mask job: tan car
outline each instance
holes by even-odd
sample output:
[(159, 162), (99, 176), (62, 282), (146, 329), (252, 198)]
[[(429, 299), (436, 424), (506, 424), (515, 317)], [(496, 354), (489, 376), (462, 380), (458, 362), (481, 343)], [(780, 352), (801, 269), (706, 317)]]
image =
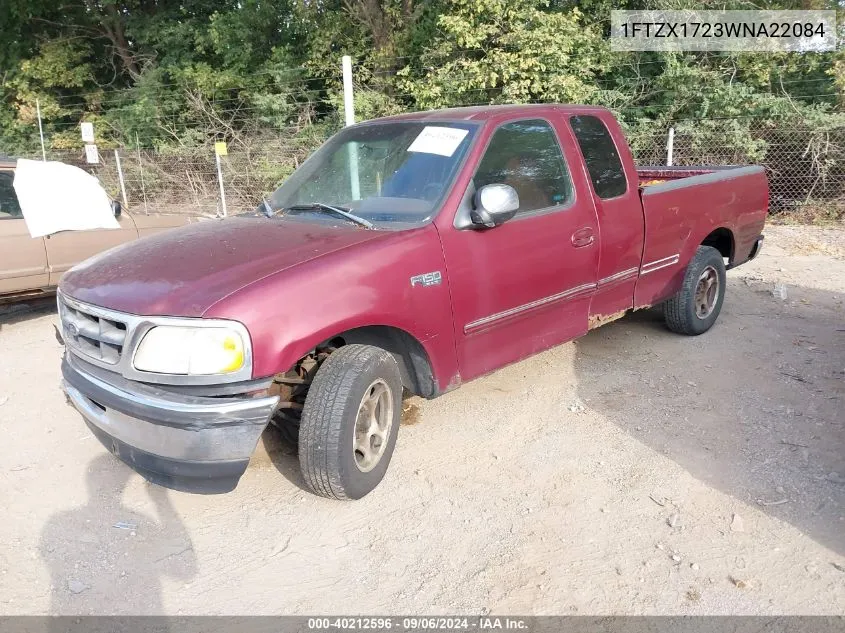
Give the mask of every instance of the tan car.
[(0, 159), (0, 255), (0, 302), (30, 296), (37, 296), (53, 292), (63, 274), (75, 264), (114, 246), (197, 220), (193, 217), (182, 215), (131, 215), (124, 211), (118, 211), (119, 229), (105, 229), (78, 231), (65, 231), (42, 237), (32, 238), (23, 217), (13, 185), (15, 161)]

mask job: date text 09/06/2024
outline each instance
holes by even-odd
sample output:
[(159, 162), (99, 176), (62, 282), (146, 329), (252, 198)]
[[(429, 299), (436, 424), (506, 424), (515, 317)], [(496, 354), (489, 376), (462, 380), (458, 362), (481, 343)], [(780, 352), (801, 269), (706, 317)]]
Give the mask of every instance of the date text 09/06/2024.
[(307, 624), (309, 630), (320, 631), (343, 630), (371, 630), (378, 631), (395, 629), (408, 631), (431, 630), (526, 630), (530, 627), (524, 619), (509, 617), (437, 617), (415, 616), (413, 617), (355, 617), (309, 618)]

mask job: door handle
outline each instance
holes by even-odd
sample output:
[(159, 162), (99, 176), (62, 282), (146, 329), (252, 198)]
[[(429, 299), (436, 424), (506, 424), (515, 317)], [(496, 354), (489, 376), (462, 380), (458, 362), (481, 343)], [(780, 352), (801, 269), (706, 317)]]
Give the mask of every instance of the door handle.
[(571, 237), (571, 242), (574, 247), (583, 247), (591, 245), (595, 240), (595, 236), (591, 227), (585, 227), (574, 232)]

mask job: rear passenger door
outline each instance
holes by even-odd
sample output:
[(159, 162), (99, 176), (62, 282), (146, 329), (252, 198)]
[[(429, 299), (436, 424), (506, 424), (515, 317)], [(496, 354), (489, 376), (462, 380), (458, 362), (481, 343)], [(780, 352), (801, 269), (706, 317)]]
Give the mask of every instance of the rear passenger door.
[[(595, 289), (598, 254), (596, 217), (590, 195), (581, 195), (587, 186), (574, 143), (568, 134), (560, 134), (561, 121), (536, 118), (503, 122), (493, 129), (452, 226), (439, 227), (451, 289), (459, 365), (462, 378), (467, 380), (586, 332), (589, 301)], [(493, 183), (512, 185), (519, 197), (520, 205), (516, 217), (493, 229), (477, 229), (462, 222), (475, 190)]]
[(609, 112), (598, 111), (593, 114), (570, 115), (569, 123), (587, 168), (592, 193), (599, 221), (600, 251), (597, 290), (590, 307), (591, 324), (598, 325), (633, 307), (634, 291), (639, 274), (644, 241), (644, 217), (638, 189), (639, 182), (629, 149), (615, 120)]
[(0, 170), (0, 254), (0, 294), (15, 293), (42, 288), (48, 286), (49, 279), (44, 238), (31, 238), (22, 214), (13, 185), (14, 170)]

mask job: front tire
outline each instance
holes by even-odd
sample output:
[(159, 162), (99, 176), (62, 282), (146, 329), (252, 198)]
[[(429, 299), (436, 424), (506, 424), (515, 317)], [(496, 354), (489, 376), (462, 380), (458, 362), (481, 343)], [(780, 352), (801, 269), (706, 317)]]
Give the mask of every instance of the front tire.
[(315, 494), (334, 499), (359, 499), (373, 490), (382, 480), (389, 464), (399, 430), (402, 407), (402, 381), (396, 361), (389, 352), (374, 346), (353, 344), (339, 348), (328, 357), (319, 369), (309, 390), (303, 410), (299, 433), (299, 457), (301, 470), (306, 484)]
[(726, 283), (726, 268), (721, 254), (717, 249), (707, 246), (699, 246), (686, 271), (682, 287), (678, 293), (664, 303), (664, 316), (667, 327), (674, 332), (687, 335), (699, 335), (709, 330), (718, 318), (724, 299)]

